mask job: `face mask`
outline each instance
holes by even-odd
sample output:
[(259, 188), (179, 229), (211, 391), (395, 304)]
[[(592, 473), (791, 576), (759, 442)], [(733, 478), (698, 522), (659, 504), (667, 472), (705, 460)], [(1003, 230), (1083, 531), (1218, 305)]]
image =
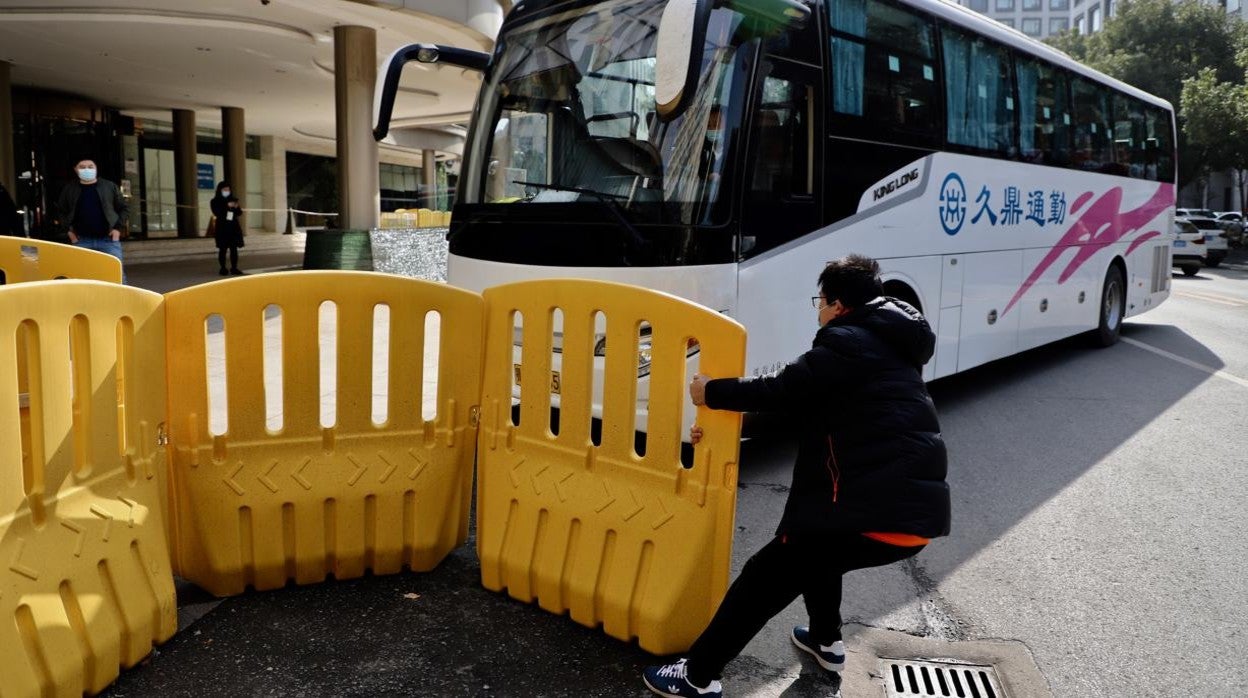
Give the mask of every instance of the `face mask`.
[(97, 170), (93, 168), (84, 168), (79, 170), (78, 171), (78, 175), (81, 181), (88, 182), (95, 180), (97, 175)]
[(222, 191), (221, 189), (221, 196), (224, 198), (228, 198), (231, 194), (231, 190), (227, 189), (223, 189)]

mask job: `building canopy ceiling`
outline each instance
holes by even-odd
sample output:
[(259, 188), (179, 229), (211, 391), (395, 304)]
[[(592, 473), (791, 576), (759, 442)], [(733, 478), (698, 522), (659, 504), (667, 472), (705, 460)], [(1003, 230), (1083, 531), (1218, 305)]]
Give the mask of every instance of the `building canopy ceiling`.
[[(427, 11), (418, 11), (419, 0), (406, 0), (404, 10), (343, 0), (49, 0), (0, 0), (0, 60), (11, 62), (13, 85), (69, 93), (85, 97), (133, 116), (170, 121), (170, 108), (193, 109), (201, 126), (220, 126), (220, 106), (244, 108), (247, 133), (301, 140), (334, 139), (334, 26), (361, 25), (377, 30), (378, 63), (403, 44), (431, 42), (488, 50), (493, 39), (469, 26), (437, 0), (429, 0)], [(480, 78), (470, 71), (410, 64), (405, 71), (395, 110), (395, 126), (439, 130), (439, 126), (467, 121)], [(410, 133), (406, 143), (420, 142)]]

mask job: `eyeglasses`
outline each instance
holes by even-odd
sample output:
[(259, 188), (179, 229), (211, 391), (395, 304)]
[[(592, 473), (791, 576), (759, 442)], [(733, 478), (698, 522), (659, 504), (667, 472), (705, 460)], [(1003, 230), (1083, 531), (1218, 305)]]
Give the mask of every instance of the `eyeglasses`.
[(816, 309), (821, 309), (827, 305), (828, 305), (821, 296), (815, 296), (811, 298), (812, 306)]

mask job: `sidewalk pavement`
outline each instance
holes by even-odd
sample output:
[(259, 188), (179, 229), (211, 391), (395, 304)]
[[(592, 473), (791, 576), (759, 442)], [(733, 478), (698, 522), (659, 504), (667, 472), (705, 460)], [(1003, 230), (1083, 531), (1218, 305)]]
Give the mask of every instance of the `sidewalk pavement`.
[[(219, 275), (219, 266), (215, 257), (198, 257), (175, 261), (143, 262), (123, 262), (127, 276), (127, 283), (132, 286), (160, 293), (164, 293), (199, 284), (226, 278)], [(240, 252), (240, 269), (249, 274), (298, 269), (302, 268), (303, 252), (267, 252), (249, 255), (244, 247)]]

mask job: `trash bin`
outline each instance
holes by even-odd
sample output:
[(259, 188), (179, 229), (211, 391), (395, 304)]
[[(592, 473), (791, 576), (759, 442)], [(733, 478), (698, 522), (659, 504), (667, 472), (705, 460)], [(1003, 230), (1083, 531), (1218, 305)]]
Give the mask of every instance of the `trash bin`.
[(370, 241), (370, 230), (309, 229), (306, 238), (303, 269), (330, 269), (371, 271), (373, 267), (372, 253)]

